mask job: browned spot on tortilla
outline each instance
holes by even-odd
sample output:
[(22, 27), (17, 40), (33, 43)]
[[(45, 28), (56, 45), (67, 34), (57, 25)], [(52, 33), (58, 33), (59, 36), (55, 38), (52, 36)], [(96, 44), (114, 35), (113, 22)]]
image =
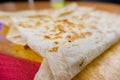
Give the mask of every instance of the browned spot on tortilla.
[(58, 47), (54, 47), (51, 49), (47, 51), (49, 52), (57, 52), (58, 51)]
[(72, 37), (69, 35), (65, 38), (70, 39)]
[(85, 32), (78, 34), (78, 33), (73, 31), (72, 34), (74, 35), (69, 35), (66, 37), (68, 41), (73, 41), (78, 39), (82, 39), (90, 36), (93, 34), (90, 32)]
[(26, 27), (21, 23), (19, 23), (19, 27), (20, 26), (24, 28)]
[(47, 26), (44, 27), (48, 30), (50, 28)]
[(86, 32), (84, 33), (85, 37), (88, 37), (92, 35), (92, 33), (90, 32)]
[(27, 23), (21, 23), (20, 21), (19, 25), (20, 27), (27, 28), (37, 28), (37, 26), (33, 26)]
[(69, 27), (74, 27), (76, 25), (74, 23), (69, 21), (68, 19), (63, 19), (65, 20), (58, 20), (54, 22), (58, 24), (63, 24), (68, 26)]
[(55, 40), (54, 39), (62, 38), (62, 36), (55, 36), (55, 37), (51, 39)]
[(72, 42), (70, 39), (68, 42)]
[(76, 26), (75, 25), (75, 24), (71, 22), (66, 19), (62, 21), (64, 22), (70, 27)]
[(50, 36), (46, 35), (43, 37), (46, 39), (52, 40), (61, 39), (63, 37), (59, 35), (57, 36), (55, 36), (51, 38)]
[(54, 42), (57, 46), (58, 42), (57, 41)]
[(84, 37), (82, 36), (81, 36), (75, 32), (73, 30), (72, 34), (74, 35), (69, 35), (66, 37), (68, 41), (69, 42), (73, 41), (80, 38), (80, 37)]
[(50, 39), (50, 37), (46, 35), (43, 37), (46, 39)]
[(64, 32), (65, 32), (64, 29), (64, 27), (60, 25), (57, 26), (57, 27), (59, 31)]
[(40, 22), (36, 22), (36, 25), (34, 26), (40, 26), (42, 24)]
[(84, 29), (86, 27), (82, 24), (80, 24), (78, 25), (79, 29)]
[(27, 45), (24, 46), (24, 47), (26, 50), (31, 48)]
[(69, 43), (70, 42), (72, 41), (72, 36), (70, 35), (66, 36), (66, 37)]
[(81, 33), (79, 34), (75, 32), (71, 32), (73, 33), (73, 37), (72, 40), (75, 40), (85, 38), (85, 37), (84, 33)]
[(84, 64), (85, 60), (84, 58), (81, 63), (79, 65), (80, 67)]
[(56, 37), (61, 35), (63, 32), (59, 32), (55, 34)]
[(54, 32), (58, 32), (53, 35), (58, 36), (59, 36), (63, 34), (64, 33), (65, 33), (64, 27), (61, 25), (57, 25), (54, 27), (56, 28), (50, 31)]
[(56, 32), (56, 29), (52, 29), (54, 30), (51, 30), (51, 32)]

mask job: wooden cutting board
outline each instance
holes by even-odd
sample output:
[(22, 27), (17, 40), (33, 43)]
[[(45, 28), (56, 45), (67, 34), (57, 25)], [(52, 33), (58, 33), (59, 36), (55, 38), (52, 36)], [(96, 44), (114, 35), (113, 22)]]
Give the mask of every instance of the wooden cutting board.
[[(81, 72), (72, 80), (120, 80), (120, 42), (117, 43), (94, 60), (81, 71), (83, 72)], [(42, 61), (41, 57), (40, 57), (34, 52), (27, 49), (30, 49), (19, 45), (17, 45), (13, 44), (8, 41), (4, 38), (5, 34), (7, 31), (7, 29), (4, 29), (1, 33), (1, 34), (4, 39), (2, 40), (0, 40), (0, 51), (5, 52), (9, 54), (14, 56), (23, 58), (28, 59), (34, 61), (40, 62)], [(83, 2), (79, 2), (79, 5), (82, 6), (91, 6), (95, 7), (99, 10), (103, 10), (115, 13), (120, 14), (120, 7), (119, 5), (103, 3), (97, 3), (89, 2), (91, 3)], [(0, 5), (1, 10), (8, 11), (14, 11), (23, 10), (34, 9), (27, 4), (28, 3), (22, 2), (20, 3), (13, 3), (11, 4), (7, 3)], [(51, 5), (47, 2), (36, 2), (34, 8), (35, 9), (41, 9), (49, 7)], [(13, 5), (12, 7), (14, 8), (10, 8), (11, 5)], [(28, 52), (29, 50), (29, 54)]]

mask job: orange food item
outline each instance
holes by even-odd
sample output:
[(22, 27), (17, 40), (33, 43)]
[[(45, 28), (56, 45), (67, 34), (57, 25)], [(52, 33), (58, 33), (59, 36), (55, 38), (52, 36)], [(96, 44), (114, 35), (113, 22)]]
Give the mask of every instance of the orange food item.
[(9, 28), (6, 26), (5, 25), (2, 29), (1, 33), (0, 34), (0, 38), (1, 36), (2, 40), (0, 40), (0, 52), (4, 52), (4, 53), (17, 57), (27, 59), (32, 61), (41, 62), (42, 62), (42, 59), (44, 59), (35, 52), (28, 47), (27, 46), (23, 46), (15, 44), (12, 43), (8, 41), (5, 37), (7, 33)]

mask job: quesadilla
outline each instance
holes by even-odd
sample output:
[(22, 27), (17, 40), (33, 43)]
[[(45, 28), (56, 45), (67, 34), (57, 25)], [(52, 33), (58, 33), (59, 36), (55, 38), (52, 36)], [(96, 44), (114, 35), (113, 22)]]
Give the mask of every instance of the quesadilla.
[[(120, 27), (119, 19), (120, 21), (120, 16), (113, 14), (107, 13), (109, 12), (98, 11), (93, 8), (89, 8), (87, 11), (87, 7), (83, 7), (81, 8), (77, 6), (74, 10), (67, 10), (71, 12), (69, 13), (65, 13), (65, 15), (58, 14), (54, 10), (53, 15), (58, 15), (54, 17), (51, 14), (51, 19), (47, 18), (43, 19), (37, 18), (30, 18), (26, 17), (18, 18), (13, 17), (12, 19), (14, 22), (14, 26), (19, 33), (21, 37), (29, 47), (40, 55), (44, 58), (41, 66), (35, 77), (35, 80), (70, 80), (74, 77), (88, 64), (94, 59), (111, 46), (116, 43), (119, 39), (120, 34), (120, 30), (119, 25)], [(63, 8), (63, 10), (62, 14), (64, 14), (64, 9), (66, 8)]]

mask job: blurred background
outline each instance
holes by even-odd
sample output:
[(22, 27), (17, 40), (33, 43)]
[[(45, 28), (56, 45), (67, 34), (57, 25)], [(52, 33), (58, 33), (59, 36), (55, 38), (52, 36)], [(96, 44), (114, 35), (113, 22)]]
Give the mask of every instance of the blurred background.
[[(120, 0), (64, 0), (67, 1), (83, 1), (96, 2), (106, 2), (113, 3), (120, 4)], [(12, 1), (16, 2), (26, 1), (28, 0), (0, 0), (0, 3), (9, 2), (14, 2)], [(33, 0), (36, 1), (51, 1), (49, 0)]]
[[(103, 3), (115, 3), (112, 5), (117, 4), (116, 6), (119, 6), (120, 4), (120, 0), (4, 0), (0, 0), (0, 10), (3, 11), (13, 11), (28, 10), (37, 10), (49, 8), (54, 6), (56, 6), (52, 4), (57, 3), (60, 1), (63, 1), (63, 3), (60, 3), (61, 6), (61, 4), (64, 5), (64, 2), (64, 1), (75, 2), (80, 2), (82, 3), (81, 4), (85, 5), (81, 2), (88, 2), (87, 4), (84, 4), (88, 6), (95, 5), (92, 7), (96, 7), (98, 5), (95, 3), (91, 4), (90, 2), (98, 2), (96, 3), (101, 2), (103, 2), (98, 4), (101, 4), (100, 6), (102, 9), (106, 9), (106, 8), (111, 6), (104, 4), (104, 5), (101, 3), (105, 2)], [(111, 8), (108, 9), (114, 10), (114, 8), (111, 9)], [(51, 2), (51, 4), (48, 3)]]

